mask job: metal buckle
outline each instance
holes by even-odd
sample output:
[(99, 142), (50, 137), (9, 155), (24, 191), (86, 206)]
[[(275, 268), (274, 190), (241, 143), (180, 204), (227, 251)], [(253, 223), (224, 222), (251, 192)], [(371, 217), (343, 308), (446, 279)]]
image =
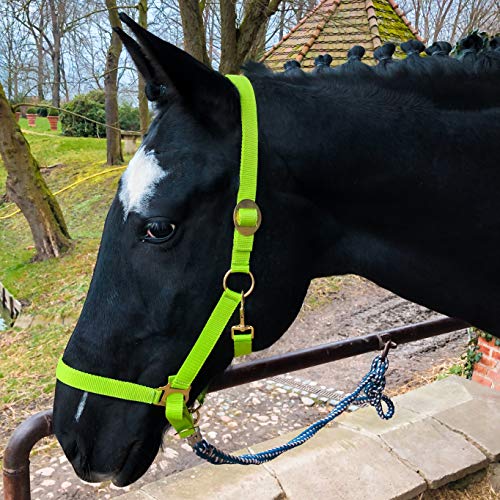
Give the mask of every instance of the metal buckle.
[(166, 400), (169, 395), (173, 393), (180, 393), (184, 396), (184, 401), (187, 403), (189, 399), (189, 395), (191, 387), (187, 389), (180, 389), (172, 388), (170, 382), (168, 384), (157, 389), (163, 391), (160, 400), (154, 405), (161, 406), (166, 406)]
[(254, 327), (249, 325), (236, 325), (232, 327), (231, 328), (231, 336), (234, 341), (235, 337), (249, 331), (251, 336), (251, 339), (254, 339)]
[[(251, 281), (250, 287), (245, 293), (244, 291), (243, 297), (246, 298), (253, 292), (255, 285), (255, 279), (251, 271), (247, 272), (249, 273), (243, 273), (241, 274), (246, 274), (250, 277)], [(226, 290), (228, 289), (227, 281), (231, 274), (233, 274), (233, 273), (232, 269), (228, 270), (224, 276), (223, 281), (223, 289)]]
[[(239, 202), (236, 206), (233, 212), (233, 220), (235, 228), (239, 233), (245, 236), (250, 236), (256, 233), (259, 228), (261, 224), (262, 219), (262, 215), (260, 209), (256, 203), (252, 200), (248, 199), (244, 199)], [(243, 226), (239, 224), (238, 217), (238, 212), (241, 208), (254, 209), (257, 211), (257, 220), (255, 226)]]
[(196, 427), (201, 417), (200, 410), (202, 406), (203, 405), (198, 402), (196, 407), (191, 407), (193, 408), (188, 409), (188, 411), (193, 417), (193, 425)]
[(200, 430), (199, 427), (195, 426), (194, 428), (195, 432), (191, 435), (186, 438), (187, 441), (190, 446), (193, 447), (200, 442), (203, 438)]

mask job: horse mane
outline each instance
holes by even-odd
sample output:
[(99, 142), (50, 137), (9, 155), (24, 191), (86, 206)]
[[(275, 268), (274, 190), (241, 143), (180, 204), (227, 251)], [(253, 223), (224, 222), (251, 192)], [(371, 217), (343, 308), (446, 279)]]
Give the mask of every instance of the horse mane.
[(500, 106), (500, 37), (485, 39), (474, 33), (463, 39), (457, 44), (455, 57), (450, 56), (453, 47), (448, 42), (439, 41), (426, 48), (423, 43), (417, 40), (410, 40), (401, 44), (401, 48), (405, 55), (404, 59), (392, 58), (396, 48), (393, 43), (387, 43), (374, 51), (374, 56), (377, 61), (377, 66), (370, 66), (362, 62), (365, 49), (360, 46), (355, 46), (348, 51), (346, 64), (330, 68), (332, 58), (327, 54), (319, 56), (315, 59), (315, 69), (310, 73), (304, 72), (297, 61), (289, 61), (285, 64), (283, 72), (274, 72), (261, 63), (250, 62), (244, 65), (244, 73), (251, 78), (270, 78), (288, 83), (310, 86), (327, 83), (352, 86), (365, 86), (416, 95), (431, 100), (436, 106), (452, 109), (482, 109)]

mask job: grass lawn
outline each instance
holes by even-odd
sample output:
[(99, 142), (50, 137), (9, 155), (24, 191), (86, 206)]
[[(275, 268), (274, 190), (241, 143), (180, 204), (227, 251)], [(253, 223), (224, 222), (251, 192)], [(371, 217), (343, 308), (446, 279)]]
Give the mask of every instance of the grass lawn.
[[(4, 448), (6, 435), (18, 421), (37, 410), (49, 407), (55, 383), (54, 374), (55, 367), (81, 310), (91, 276), (106, 214), (115, 192), (122, 170), (113, 171), (79, 183), (82, 179), (109, 169), (105, 164), (106, 154), (105, 139), (64, 137), (50, 130), (46, 119), (38, 118), (36, 128), (29, 128), (25, 119), (20, 119), (20, 124), (41, 167), (46, 180), (53, 193), (77, 181), (77, 185), (57, 195), (75, 245), (71, 252), (61, 258), (37, 263), (30, 262), (35, 253), (29, 228), (23, 216), (19, 213), (2, 221), (2, 218), (14, 212), (17, 207), (10, 203), (0, 203), (0, 281), (25, 305), (19, 326), (0, 333), (0, 458)], [(0, 197), (5, 191), (6, 170), (0, 160)]]

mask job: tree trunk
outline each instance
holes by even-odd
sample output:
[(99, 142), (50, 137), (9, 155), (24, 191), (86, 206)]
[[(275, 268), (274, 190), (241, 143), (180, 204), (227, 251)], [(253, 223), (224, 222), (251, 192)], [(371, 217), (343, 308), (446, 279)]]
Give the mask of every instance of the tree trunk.
[(7, 193), (20, 209), (28, 222), (32, 233), (37, 253), (36, 260), (42, 260), (59, 256), (71, 247), (70, 237), (59, 204), (48, 188), (40, 172), (38, 163), (31, 153), (30, 148), (16, 121), (15, 117), (6, 98), (3, 88), (0, 83), (0, 152), (7, 171)]
[[(141, 134), (144, 135), (149, 127), (149, 112), (148, 101), (145, 92), (145, 88), (146, 82), (139, 72), (138, 87), (138, 102), (139, 108), (140, 130)], [(139, 25), (147, 29), (147, 19), (148, 5), (147, 0), (138, 0), (138, 8), (139, 12), (138, 21)]]
[(240, 70), (237, 64), (237, 54), (238, 50), (237, 39), (236, 14), (236, 7), (233, 0), (220, 0), (221, 32), (221, 57), (219, 71), (223, 74), (236, 73)]
[(245, 58), (249, 60), (259, 60), (263, 56), (265, 52), (265, 48), (266, 36), (268, 25), (268, 19), (261, 26), (257, 33), (253, 43), (248, 53)]
[(206, 40), (201, 7), (199, 0), (179, 0), (179, 7), (181, 16), (184, 38), (184, 49), (194, 57), (208, 66), (210, 66), (210, 62), (206, 48)]
[(60, 13), (55, 3), (55, 0), (49, 0), (48, 4), (49, 4), (53, 42), (52, 52), (51, 55), (53, 70), (52, 97), (52, 105), (56, 107), (60, 107), (60, 102), (61, 68), (61, 40), (62, 36), (59, 18)]
[(43, 83), (44, 85), (44, 52), (41, 37), (36, 39), (37, 53), (37, 89), (38, 99), (41, 101), (45, 100)]
[[(116, 33), (112, 30), (111, 41), (107, 53), (104, 81), (105, 97), (106, 132), (107, 146), (107, 164), (112, 165), (123, 164), (123, 157), (121, 145), (121, 134), (119, 128), (118, 100), (117, 98), (118, 86), (117, 82), (119, 57), (122, 49), (122, 44), (120, 39)], [(108, 16), (111, 27), (121, 27), (121, 22), (118, 15), (116, 0), (106, 0), (106, 6), (108, 10)]]
[(16, 97), (17, 99), (17, 94), (15, 94), (14, 87), (14, 82), (17, 71), (14, 69), (12, 41), (9, 36), (7, 43), (7, 93), (9, 99)]
[[(285, 21), (286, 9), (286, 2), (282, 2), (280, 10), (279, 23), (278, 40), (282, 40), (284, 36)], [(299, 6), (299, 10), (297, 12), (297, 18), (302, 19), (303, 13), (302, 15), (303, 9), (303, 2), (300, 2)]]
[(65, 102), (69, 102), (70, 100), (70, 96), (68, 84), (65, 71), (64, 60), (61, 54), (60, 65), (60, 72), (62, 85), (64, 89)]
[[(43, 38), (42, 33), (37, 33), (33, 28), (31, 31), (34, 37), (37, 50), (37, 90), (38, 98), (41, 102), (45, 100), (44, 91), (44, 82), (45, 78), (44, 63), (44, 54)], [(45, 7), (44, 2), (40, 2), (39, 10), (39, 20), (40, 30), (44, 30), (45, 24)]]
[(261, 0), (248, 0), (245, 5), (245, 13), (239, 27), (236, 26), (236, 6), (233, 0), (220, 0), (221, 32), (221, 57), (219, 69), (220, 73), (238, 73), (243, 63), (250, 58), (254, 57), (263, 51), (265, 40), (265, 28), (269, 18), (278, 10), (281, 0), (268, 0), (268, 3)]
[(270, 0), (267, 5), (259, 0), (249, 0), (246, 6), (245, 13), (239, 29), (238, 44), (238, 52), (235, 64), (239, 68), (249, 56), (263, 24), (266, 24), (269, 18), (276, 12), (282, 0)]

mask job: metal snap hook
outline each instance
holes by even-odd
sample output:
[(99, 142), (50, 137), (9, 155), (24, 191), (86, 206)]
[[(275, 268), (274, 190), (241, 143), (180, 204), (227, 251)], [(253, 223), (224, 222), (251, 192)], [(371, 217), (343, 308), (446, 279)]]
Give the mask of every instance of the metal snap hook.
[(383, 351), (380, 357), (382, 361), (385, 361), (390, 350), (390, 349), (397, 348), (398, 344), (391, 340), (388, 340), (385, 344), (383, 348)]

